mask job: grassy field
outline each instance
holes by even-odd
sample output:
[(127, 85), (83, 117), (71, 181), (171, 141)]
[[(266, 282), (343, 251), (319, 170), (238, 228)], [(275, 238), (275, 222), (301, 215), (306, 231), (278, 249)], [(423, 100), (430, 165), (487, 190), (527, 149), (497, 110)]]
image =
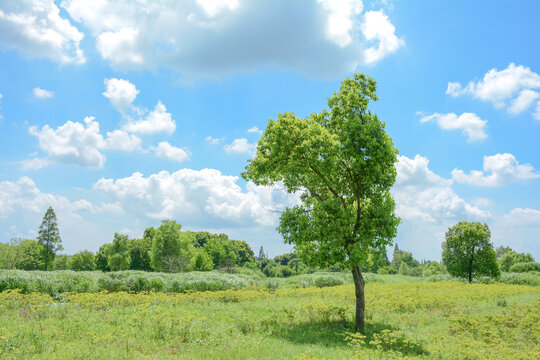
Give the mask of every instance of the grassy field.
[(502, 284), (465, 284), (461, 282), (409, 282), (406, 277), (384, 276), (367, 284), (367, 328), (364, 335), (355, 334), (352, 328), (354, 290), (351, 284), (323, 287), (303, 287), (284, 283), (279, 287), (252, 285), (236, 290), (176, 293), (154, 292), (136, 294), (123, 292), (75, 293), (52, 296), (46, 293), (23, 293), (19, 290), (7, 290), (0, 293), (0, 358), (7, 359), (394, 359), (409, 358), (432, 359), (540, 359), (540, 287)]

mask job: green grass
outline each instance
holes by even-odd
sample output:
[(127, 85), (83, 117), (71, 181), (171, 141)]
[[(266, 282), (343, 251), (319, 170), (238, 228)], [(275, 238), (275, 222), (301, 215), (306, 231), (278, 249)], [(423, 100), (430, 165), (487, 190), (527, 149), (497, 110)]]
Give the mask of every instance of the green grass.
[(540, 354), (540, 287), (500, 284), (466, 284), (462, 282), (406, 282), (409, 278), (381, 275), (373, 277), (366, 286), (367, 320), (365, 336), (355, 335), (352, 326), (354, 311), (354, 286), (349, 284), (327, 287), (302, 287), (302, 280), (315, 282), (317, 277), (332, 276), (327, 274), (316, 274), (309, 280), (304, 276), (297, 279), (279, 279), (284, 282), (276, 289), (258, 286), (235, 290), (176, 293), (146, 293), (132, 294), (124, 292), (67, 294), (54, 298), (47, 294), (6, 291), (0, 293), (0, 358), (5, 359), (312, 359), (396, 359), (407, 358), (430, 359), (536, 359)]

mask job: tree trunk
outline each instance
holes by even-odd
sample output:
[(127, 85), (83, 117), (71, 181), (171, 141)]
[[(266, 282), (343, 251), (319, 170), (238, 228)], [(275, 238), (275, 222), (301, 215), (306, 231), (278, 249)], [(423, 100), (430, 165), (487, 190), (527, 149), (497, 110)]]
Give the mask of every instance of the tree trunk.
[(362, 332), (364, 331), (365, 315), (365, 297), (364, 293), (365, 283), (361, 272), (359, 266), (354, 266), (352, 269), (353, 279), (354, 277), (356, 300), (355, 330)]

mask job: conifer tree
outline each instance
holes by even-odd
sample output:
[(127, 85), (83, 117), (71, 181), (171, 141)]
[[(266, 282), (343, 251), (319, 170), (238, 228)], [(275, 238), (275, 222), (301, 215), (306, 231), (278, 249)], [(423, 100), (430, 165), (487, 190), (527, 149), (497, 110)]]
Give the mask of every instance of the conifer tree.
[(51, 269), (55, 258), (56, 252), (63, 249), (57, 223), (57, 219), (54, 210), (50, 206), (46, 212), (39, 229), (37, 240), (42, 246), (41, 258), (45, 270)]

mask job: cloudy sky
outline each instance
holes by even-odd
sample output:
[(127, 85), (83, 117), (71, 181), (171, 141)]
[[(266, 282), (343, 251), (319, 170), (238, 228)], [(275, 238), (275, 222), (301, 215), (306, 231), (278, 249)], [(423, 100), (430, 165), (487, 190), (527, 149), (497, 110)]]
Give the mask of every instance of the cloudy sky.
[(272, 257), (289, 250), (275, 230), (280, 210), (295, 203), (296, 198), (276, 188), (258, 187), (239, 178), (269, 119), (289, 110), (301, 117), (321, 111), (344, 77), (361, 71), (377, 79), (379, 101), (370, 106), (386, 123), (386, 128), (400, 152), (397, 181), (393, 190), (401, 223), (396, 240), (400, 247), (411, 251), (418, 259), (439, 259), (446, 228), (462, 220), (487, 222), (495, 245), (507, 245), (540, 258), (540, 139), (540, 4), (535, 1), (445, 1), (275, 0), (271, 1), (219, 0), (162, 1), (94, 0), (33, 1), (9, 0), (0, 2), (0, 242), (15, 237), (34, 238), (47, 206), (55, 208), (66, 254), (85, 249), (96, 251), (102, 243), (111, 242), (115, 231), (139, 238), (147, 226), (158, 226), (161, 219), (176, 219), (186, 229), (228, 233), (230, 237), (247, 241), (257, 251), (262, 244)]

